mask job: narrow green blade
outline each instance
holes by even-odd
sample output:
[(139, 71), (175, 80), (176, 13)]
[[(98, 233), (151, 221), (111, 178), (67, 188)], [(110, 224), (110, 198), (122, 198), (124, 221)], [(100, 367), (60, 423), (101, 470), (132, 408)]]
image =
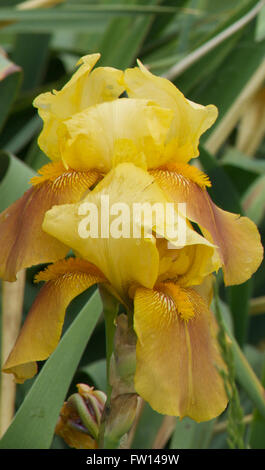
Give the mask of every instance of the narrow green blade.
[(5, 56), (4, 52), (0, 48), (0, 101), (1, 105), (0, 110), (0, 131), (10, 111), (12, 105), (16, 97), (21, 80), (22, 75), (21, 72), (21, 68), (12, 62)]
[(102, 309), (100, 298), (97, 291), (85, 305), (78, 316), (69, 328), (63, 337), (59, 345), (46, 363), (36, 379), (25, 400), (15, 416), (13, 421), (0, 442), (0, 449), (48, 449), (51, 444), (57, 419), (68, 389), (83, 352), (100, 316)]
[[(253, 419), (250, 432), (250, 447), (256, 449), (264, 449), (265, 447), (265, 418), (256, 408), (253, 415)], [(265, 383), (265, 362), (264, 360), (263, 371), (263, 375), (262, 380), (263, 386)]]
[(207, 422), (197, 423), (189, 418), (185, 418), (182, 420), (178, 419), (176, 423), (176, 427), (171, 440), (170, 445), (170, 449), (205, 449), (208, 447), (212, 434), (215, 419)]
[(0, 151), (0, 212), (5, 209), (23, 195), (24, 192), (30, 187), (29, 182), (31, 178), (35, 175), (35, 172), (28, 166), (20, 160), (8, 152)]

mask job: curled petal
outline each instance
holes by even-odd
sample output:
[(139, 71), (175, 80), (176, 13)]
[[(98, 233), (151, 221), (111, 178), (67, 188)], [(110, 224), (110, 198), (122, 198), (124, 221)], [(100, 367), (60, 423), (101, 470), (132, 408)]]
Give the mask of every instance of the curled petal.
[(69, 446), (78, 449), (94, 449), (98, 448), (98, 446), (95, 439), (85, 432), (82, 425), (80, 425), (80, 417), (75, 411), (72, 406), (65, 402), (60, 412), (60, 416), (56, 425), (55, 434), (59, 435)]
[(59, 261), (42, 272), (37, 277), (37, 281), (46, 281), (46, 284), (42, 287), (27, 316), (24, 324), (16, 342), (3, 368), (3, 372), (13, 373), (17, 382), (22, 383), (27, 379), (32, 377), (37, 371), (37, 366), (35, 361), (44, 360), (53, 352), (59, 341), (64, 321), (65, 311), (70, 302), (78, 295), (96, 283), (104, 282), (105, 278), (97, 268), (84, 260), (70, 258), (67, 260)]
[(125, 99), (125, 98), (99, 104), (88, 108), (81, 112), (74, 115), (63, 123), (59, 130), (61, 144), (60, 148), (61, 156), (66, 164), (76, 168), (97, 168), (102, 171), (109, 171), (113, 166), (123, 162), (130, 162), (145, 167), (157, 167), (164, 163), (165, 159), (163, 148), (172, 118), (172, 111), (154, 105), (146, 100)]
[(108, 67), (99, 67), (91, 72), (96, 62), (99, 60), (100, 54), (91, 54), (81, 58), (77, 65), (81, 65), (72, 77), (60, 91), (47, 92), (40, 95), (34, 100), (34, 106), (38, 108), (39, 114), (44, 122), (44, 127), (39, 137), (38, 142), (43, 151), (53, 160), (61, 159), (60, 154), (58, 130), (61, 122), (67, 119), (76, 113), (80, 112), (86, 108), (102, 102), (114, 100), (123, 92), (124, 88), (120, 83), (123, 73), (116, 69)]
[(6, 280), (11, 281), (15, 280), (17, 272), (26, 267), (42, 263), (52, 262), (64, 257), (70, 249), (57, 240), (44, 232), (41, 228), (45, 212), (54, 205), (78, 201), (83, 193), (101, 177), (98, 172), (77, 172), (70, 169), (66, 171), (61, 162), (47, 165), (40, 170), (41, 176), (33, 178), (33, 186), (19, 199), (4, 211), (0, 216), (0, 243), (1, 247), (0, 258), (0, 277)]
[[(158, 250), (161, 237), (169, 241), (174, 249), (168, 251), (172, 253), (186, 245), (205, 245), (205, 249), (198, 254), (196, 268), (192, 273), (192, 279), (198, 283), (201, 276), (200, 257), (202, 252), (206, 262), (212, 257), (214, 249), (212, 244), (189, 226), (184, 218), (180, 213), (179, 218), (167, 214), (168, 200), (165, 194), (156, 183), (153, 177), (145, 171), (130, 163), (123, 163), (114, 168), (80, 203), (60, 206), (55, 206), (46, 213), (43, 225), (43, 229), (69, 246), (87, 260), (98, 266), (114, 287), (120, 296), (124, 296), (132, 283), (140, 284), (145, 287), (152, 288), (157, 280), (159, 265), (159, 255)], [(178, 228), (181, 232), (182, 227), (185, 237), (178, 236)]]
[(160, 186), (176, 203), (181, 202), (186, 202), (187, 217), (198, 224), (207, 238), (218, 247), (221, 260), (224, 272), (224, 277), (226, 285), (240, 284), (249, 279), (254, 272), (258, 269), (263, 257), (263, 251), (258, 230), (256, 226), (249, 218), (240, 216), (223, 210), (214, 204), (211, 199), (204, 186), (191, 177), (191, 173), (186, 177), (187, 170), (172, 166), (151, 172)]
[(132, 164), (124, 163), (119, 165), (105, 176), (103, 180), (79, 203), (56, 206), (46, 213), (43, 225), (44, 230), (69, 246), (84, 258), (96, 265), (104, 274), (119, 295), (123, 298), (127, 296), (128, 287), (134, 282), (144, 286), (152, 288), (156, 281), (158, 272), (159, 257), (155, 239), (152, 233), (152, 220), (149, 226), (149, 236), (144, 237), (140, 219), (136, 224), (133, 215), (133, 203), (146, 203), (152, 204), (158, 202), (164, 203), (167, 201), (163, 193), (148, 173)]
[(199, 155), (198, 147), (200, 136), (215, 122), (218, 113), (216, 107), (212, 105), (204, 106), (198, 104), (187, 100), (181, 92), (168, 80), (164, 78), (158, 77), (149, 72), (139, 61), (139, 68), (126, 69), (124, 76), (125, 87), (129, 97), (140, 99), (149, 99), (163, 107), (173, 110), (174, 114), (168, 139), (167, 157), (169, 161), (182, 162), (186, 163), (190, 159)]
[(217, 368), (223, 369), (224, 365), (220, 355), (216, 338), (216, 326), (214, 318), (203, 298), (192, 288), (184, 289), (175, 284), (168, 282), (159, 284), (154, 290), (139, 288), (136, 292), (134, 302), (135, 307), (134, 320), (134, 325), (137, 336), (135, 390), (157, 411), (164, 414), (182, 417), (188, 416), (198, 422), (209, 420), (219, 415), (226, 408), (227, 400), (222, 378)]
[(194, 286), (200, 285), (208, 275), (216, 271), (220, 268), (220, 260), (216, 251), (213, 247), (199, 242), (202, 241), (198, 238), (197, 243), (191, 244), (179, 249), (168, 249), (166, 239), (157, 239), (157, 246), (159, 251), (160, 259), (159, 274), (158, 281), (163, 281), (169, 279), (174, 279), (183, 287)]

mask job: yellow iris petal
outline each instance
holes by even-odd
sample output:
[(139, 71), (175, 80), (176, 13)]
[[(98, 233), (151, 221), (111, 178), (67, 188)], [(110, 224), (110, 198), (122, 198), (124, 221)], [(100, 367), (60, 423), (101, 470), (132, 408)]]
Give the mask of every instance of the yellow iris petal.
[(173, 279), (177, 280), (178, 284), (182, 286), (191, 286), (200, 285), (207, 276), (220, 268), (221, 266), (218, 254), (215, 248), (201, 243), (188, 245), (180, 249), (168, 249), (166, 239), (157, 239), (157, 245), (160, 255), (159, 280), (162, 281), (169, 279)]
[[(112, 170), (80, 203), (68, 205), (56, 206), (46, 213), (43, 226), (44, 230), (66, 244), (70, 246), (84, 258), (96, 265), (105, 275), (119, 295), (126, 298), (128, 287), (134, 283), (152, 288), (157, 278), (158, 273), (159, 257), (155, 239), (152, 235), (152, 226), (150, 230), (150, 237), (145, 239), (142, 235), (142, 228), (140, 224), (133, 228), (133, 219), (130, 212), (134, 202), (139, 203), (146, 202), (153, 203), (166, 201), (162, 191), (154, 182), (153, 178), (143, 170), (131, 164), (123, 163)], [(96, 222), (97, 234), (91, 231), (91, 222)], [(139, 230), (139, 234), (133, 237), (133, 230)], [(92, 204), (92, 206), (82, 206), (83, 204)], [(91, 233), (86, 235), (86, 231), (90, 229)], [(111, 214), (110, 209), (117, 213)], [(88, 207), (88, 212), (82, 210)], [(84, 232), (80, 233), (80, 226)], [(96, 210), (94, 214), (92, 207)]]
[(216, 325), (213, 317), (206, 303), (194, 289), (183, 289), (172, 283), (162, 283), (154, 290), (139, 288), (136, 292), (134, 302), (135, 307), (134, 320), (134, 325), (137, 336), (135, 387), (137, 392), (159, 413), (183, 417), (188, 416), (198, 422), (209, 420), (220, 414), (225, 408), (227, 404), (227, 399), (222, 379), (216, 367), (225, 368), (219, 353), (216, 337)]
[[(143, 170), (130, 163), (124, 163), (119, 165), (114, 169), (79, 203), (52, 207), (46, 214), (43, 225), (44, 230), (75, 250), (78, 254), (94, 264), (101, 270), (120, 295), (126, 296), (128, 288), (131, 284), (139, 284), (145, 287), (152, 288), (156, 281), (159, 271), (159, 255), (156, 244), (161, 240), (155, 237), (154, 232), (159, 237), (165, 237), (175, 249), (179, 249), (186, 245), (205, 245), (205, 259), (213, 255), (213, 245), (191, 228), (184, 217), (180, 213), (178, 218), (167, 218), (167, 205), (168, 201), (164, 193), (155, 182), (154, 178)], [(198, 261), (191, 277), (201, 276), (200, 265)], [(185, 229), (185, 239), (178, 238), (178, 234), (181, 224)], [(205, 263), (203, 263), (203, 274), (205, 274)]]
[(103, 103), (87, 108), (82, 112), (75, 114), (63, 123), (59, 130), (61, 144), (60, 149), (65, 164), (78, 169), (96, 168), (106, 172), (119, 163), (127, 161), (145, 167), (157, 167), (164, 163), (165, 159), (163, 152), (164, 144), (172, 118), (172, 111), (156, 106), (145, 100), (123, 99)]
[(61, 122), (70, 117), (74, 114), (80, 112), (86, 108), (105, 101), (110, 101), (116, 99), (123, 91), (123, 86), (120, 84), (123, 73), (116, 69), (108, 67), (100, 67), (91, 72), (92, 69), (99, 58), (101, 54), (91, 54), (80, 59), (77, 65), (81, 65), (72, 77), (60, 91), (47, 92), (40, 95), (34, 100), (34, 106), (38, 108), (39, 114), (45, 124), (39, 138), (38, 143), (42, 150), (53, 160), (61, 159), (59, 143), (60, 138), (58, 132)]
[(167, 160), (185, 163), (199, 154), (198, 147), (200, 137), (215, 121), (217, 117), (217, 109), (214, 105), (203, 106), (188, 100), (184, 96), (170, 81), (152, 74), (139, 62), (139, 68), (127, 69), (124, 76), (125, 87), (129, 96), (133, 98), (149, 99), (161, 106), (173, 110), (174, 116), (168, 138), (168, 145), (166, 149)]

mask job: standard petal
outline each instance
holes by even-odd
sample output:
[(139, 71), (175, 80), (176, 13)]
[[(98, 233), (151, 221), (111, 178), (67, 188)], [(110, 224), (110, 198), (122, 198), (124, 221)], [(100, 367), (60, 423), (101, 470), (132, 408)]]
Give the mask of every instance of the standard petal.
[(102, 102), (114, 100), (123, 92), (124, 88), (120, 83), (122, 78), (123, 72), (114, 68), (106, 67), (100, 67), (90, 72), (101, 55), (97, 54), (91, 54), (81, 58), (77, 65), (81, 65), (72, 77), (60, 91), (47, 92), (40, 95), (34, 100), (34, 106), (38, 108), (39, 114), (45, 124), (39, 137), (38, 142), (43, 151), (53, 160), (61, 159), (60, 154), (58, 130), (61, 122), (70, 117), (74, 114), (80, 112), (86, 108)]
[(213, 317), (206, 303), (199, 294), (192, 289), (183, 289), (172, 283), (162, 283), (154, 290), (139, 288), (136, 292), (134, 302), (135, 307), (134, 320), (134, 327), (137, 335), (135, 389), (158, 413), (183, 417), (188, 416), (198, 422), (209, 420), (219, 415), (226, 408), (227, 400), (222, 378), (217, 368), (223, 369), (224, 365), (220, 355), (216, 338), (216, 325)]
[(187, 217), (198, 224), (201, 228), (205, 236), (219, 248), (219, 253), (223, 267), (224, 273), (224, 277), (226, 285), (232, 285), (242, 283), (249, 279), (254, 272), (258, 269), (263, 257), (263, 248), (261, 244), (260, 236), (256, 225), (248, 218), (222, 210), (213, 203), (202, 182), (193, 178), (187, 168), (178, 166), (175, 169), (173, 165), (167, 168), (156, 170), (151, 172), (162, 189), (177, 203), (182, 202), (186, 202), (186, 210)]
[(173, 110), (174, 114), (168, 139), (167, 157), (169, 161), (182, 162), (186, 163), (190, 159), (199, 155), (198, 147), (200, 136), (215, 122), (218, 113), (216, 107), (212, 105), (204, 106), (192, 102), (186, 99), (182, 93), (167, 79), (156, 76), (151, 73), (139, 62), (139, 68), (127, 69), (124, 75), (125, 88), (130, 98), (134, 98), (149, 99), (161, 106)]
[(41, 228), (45, 212), (51, 208), (54, 204), (61, 204), (78, 201), (81, 197), (100, 177), (99, 173), (95, 172), (77, 172), (70, 169), (66, 171), (61, 163), (48, 164), (39, 171), (41, 176), (32, 178), (34, 186), (27, 191), (23, 196), (3, 212), (0, 216), (0, 243), (1, 247), (0, 256), (0, 277), (6, 280), (11, 281), (15, 280), (17, 272), (26, 267), (42, 263), (52, 262), (64, 257), (70, 249), (46, 233)]
[(51, 354), (56, 347), (60, 338), (63, 325), (66, 308), (73, 299), (95, 283), (105, 282), (105, 278), (97, 268), (84, 260), (70, 258), (67, 260), (60, 261), (50, 266), (44, 271), (37, 276), (37, 281), (47, 281), (40, 291), (27, 316), (17, 340), (3, 368), (3, 372), (13, 373), (17, 382), (22, 383), (27, 379), (32, 377), (37, 371), (37, 367), (35, 361), (44, 360)]
[(178, 284), (184, 287), (200, 285), (208, 275), (219, 270), (220, 266), (220, 259), (215, 248), (206, 244), (200, 243), (199, 236), (195, 243), (191, 244), (179, 249), (168, 249), (168, 242), (164, 239), (157, 239), (157, 246), (159, 251), (160, 261), (158, 281), (164, 281), (170, 279), (177, 280)]
[(172, 111), (154, 105), (146, 100), (137, 100), (125, 98), (103, 103), (85, 109), (83, 112), (75, 114), (63, 123), (59, 129), (60, 139), (60, 153), (65, 164), (78, 169), (96, 168), (106, 172), (118, 163), (131, 162), (140, 166), (154, 168), (161, 165), (165, 162), (164, 147), (165, 142), (172, 118)]

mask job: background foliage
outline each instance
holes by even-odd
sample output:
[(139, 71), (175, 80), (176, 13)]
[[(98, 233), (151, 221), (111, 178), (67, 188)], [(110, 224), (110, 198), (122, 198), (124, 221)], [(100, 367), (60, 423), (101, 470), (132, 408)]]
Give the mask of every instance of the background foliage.
[[(43, 91), (60, 88), (68, 79), (81, 55), (100, 51), (101, 57), (100, 64), (123, 68), (134, 65), (137, 57), (153, 72), (170, 78), (188, 98), (203, 104), (213, 103), (219, 108), (219, 117), (214, 127), (203, 136), (201, 147), (201, 165), (213, 181), (212, 197), (223, 209), (247, 215), (258, 225), (264, 242), (265, 226), (265, 2), (254, 0), (153, 0), (146, 1), (80, 0), (35, 0), (24, 2), (13, 0), (0, 0), (0, 210), (4, 209), (27, 189), (29, 177), (48, 160), (37, 146), (37, 137), (41, 127), (41, 121), (32, 105), (33, 98)], [(219, 292), (213, 305), (232, 341), (231, 350), (227, 350), (223, 334), (223, 349), (230, 364), (228, 380), (235, 380), (230, 408), (217, 419), (207, 423), (196, 424), (190, 419), (179, 420), (158, 415), (146, 404), (142, 406), (136, 431), (130, 437), (132, 448), (213, 448), (240, 447), (265, 448), (265, 404), (261, 383), (265, 377), (265, 269), (264, 262), (252, 280), (244, 284), (224, 290), (222, 280), (218, 278)], [(3, 434), (15, 408), (16, 416), (0, 443), (1, 448), (63, 448), (68, 446), (52, 434), (59, 411), (65, 397), (75, 390), (75, 383), (86, 382), (105, 391), (105, 336), (99, 296), (91, 289), (73, 301), (68, 310), (63, 338), (57, 350), (45, 364), (40, 363), (40, 371), (37, 378), (16, 387), (2, 378), (0, 418)], [(33, 277), (40, 267), (33, 267), (12, 288), (4, 282), (1, 286), (2, 357), (8, 353), (19, 327), (40, 288), (33, 283)]]

